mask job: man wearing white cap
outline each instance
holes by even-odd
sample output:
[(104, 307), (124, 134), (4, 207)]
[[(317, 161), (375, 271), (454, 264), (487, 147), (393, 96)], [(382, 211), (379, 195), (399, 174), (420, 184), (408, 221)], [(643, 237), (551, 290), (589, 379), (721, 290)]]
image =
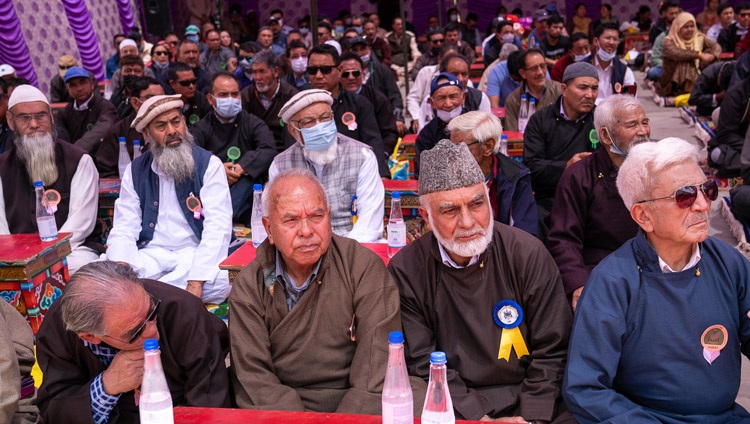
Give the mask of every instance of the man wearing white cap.
[(383, 228), (384, 188), (378, 172), (378, 163), (375, 155), (369, 146), (338, 133), (331, 105), (333, 100), (329, 91), (315, 89), (309, 89), (296, 94), (280, 110), (279, 115), (287, 126), (288, 132), (298, 141), (275, 158), (269, 170), (269, 178), (273, 179), (279, 172), (292, 168), (304, 168), (314, 172), (324, 187), (331, 209), (331, 223), (335, 234), (355, 239), (361, 242), (372, 242), (382, 238)]
[(230, 289), (227, 272), (220, 270), (218, 266), (227, 256), (232, 229), (232, 206), (224, 166), (218, 158), (194, 144), (192, 135), (188, 132), (181, 111), (183, 104), (179, 95), (167, 96), (161, 95), (145, 100), (131, 126), (141, 133), (152, 148), (129, 165), (121, 183), (120, 198), (116, 201), (113, 227), (108, 238), (107, 259), (130, 264), (142, 278), (151, 278), (182, 288), (202, 299), (206, 303), (221, 303), (228, 296)]
[[(120, 42), (119, 49), (120, 59), (126, 56), (139, 56), (139, 52), (137, 44), (134, 40), (127, 38)], [(121, 75), (121, 69), (117, 69), (110, 79), (111, 85), (111, 89), (113, 94), (120, 92), (121, 88), (125, 83), (124, 79)], [(144, 67), (143, 76), (148, 76), (153, 78), (157, 78), (150, 67)]]
[(0, 78), (7, 78), (16, 77), (16, 72), (14, 68), (10, 65), (8, 64), (3, 64), (1, 65), (0, 66)]
[(36, 233), (38, 229), (35, 220), (35, 193), (33, 185), (34, 181), (42, 181), (46, 190), (56, 190), (61, 196), (55, 215), (58, 231), (73, 233), (70, 242), (72, 252), (67, 258), (71, 274), (87, 263), (97, 259), (99, 254), (104, 251), (101, 241), (101, 229), (97, 221), (98, 189), (98, 173), (90, 156), (78, 147), (57, 139), (53, 130), (53, 118), (47, 97), (40, 91), (31, 85), (21, 85), (14, 89), (8, 103), (8, 124), (15, 134), (13, 146), (0, 156), (0, 234)]

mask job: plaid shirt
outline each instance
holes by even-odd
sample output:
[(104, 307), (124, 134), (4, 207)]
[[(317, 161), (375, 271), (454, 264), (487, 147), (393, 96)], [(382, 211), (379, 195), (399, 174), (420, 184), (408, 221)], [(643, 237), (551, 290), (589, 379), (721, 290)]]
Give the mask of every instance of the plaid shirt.
[[(107, 423), (109, 418), (110, 413), (119, 400), (120, 395), (113, 395), (107, 394), (104, 390), (102, 380), (103, 374), (99, 374), (92, 382), (90, 386), (90, 390), (91, 408), (94, 421), (97, 424)], [(88, 347), (96, 357), (100, 359), (105, 365), (109, 366), (118, 352), (118, 350), (102, 344), (90, 344), (84, 341), (84, 345)]]

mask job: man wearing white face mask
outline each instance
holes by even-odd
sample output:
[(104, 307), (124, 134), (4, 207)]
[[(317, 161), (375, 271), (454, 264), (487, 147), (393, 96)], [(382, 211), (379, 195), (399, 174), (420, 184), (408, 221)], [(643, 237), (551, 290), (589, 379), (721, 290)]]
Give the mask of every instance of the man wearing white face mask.
[[(251, 216), (253, 185), (265, 181), (268, 168), (276, 153), (273, 136), (267, 125), (259, 118), (243, 110), (238, 83), (230, 73), (220, 72), (213, 76), (209, 83), (210, 91), (207, 97), (215, 112), (208, 114), (190, 129), (196, 145), (209, 151), (218, 157), (223, 163), (232, 200), (233, 219), (241, 223), (249, 225)], [(240, 149), (240, 157), (233, 160), (229, 158), (228, 151), (232, 146)]]
[(446, 72), (442, 72), (432, 80), (430, 90), (430, 96), (427, 101), (433, 109), (435, 117), (419, 132), (416, 143), (415, 177), (419, 175), (420, 156), (422, 151), (429, 150), (433, 147), (441, 140), (446, 138), (446, 128), (448, 123), (454, 118), (465, 112), (464, 105), (466, 98), (466, 92), (458, 78), (453, 74)]
[(324, 187), (330, 210), (330, 219), (334, 234), (365, 242), (373, 242), (382, 238), (383, 228), (384, 188), (378, 172), (378, 160), (369, 146), (338, 133), (331, 106), (334, 101), (329, 91), (316, 89), (299, 92), (287, 102), (279, 113), (289, 132), (298, 141), (275, 158), (269, 170), (269, 176), (272, 181), (278, 173), (293, 168), (304, 168), (313, 171)]
[(288, 72), (285, 78), (284, 78), (287, 83), (298, 90), (303, 90), (311, 88), (306, 72), (308, 55), (306, 45), (301, 41), (297, 40), (289, 43), (286, 50), (286, 59), (290, 66), (292, 72)]
[(599, 26), (595, 32), (594, 44), (596, 48), (596, 54), (591, 56), (590, 61), (596, 68), (599, 78), (599, 93), (596, 102), (598, 104), (611, 95), (616, 94), (624, 93), (624, 87), (635, 85), (634, 73), (629, 69), (625, 63), (617, 58), (617, 47), (620, 41), (620, 34), (617, 25), (613, 23), (607, 23)]

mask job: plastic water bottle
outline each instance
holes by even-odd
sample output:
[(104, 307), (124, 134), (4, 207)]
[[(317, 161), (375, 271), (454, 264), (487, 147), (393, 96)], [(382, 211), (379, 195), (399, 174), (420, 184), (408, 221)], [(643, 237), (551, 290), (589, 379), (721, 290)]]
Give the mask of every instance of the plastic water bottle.
[(141, 147), (140, 140), (134, 140), (133, 143), (133, 160), (134, 160), (140, 156), (141, 156)]
[(501, 135), (500, 146), (500, 151), (503, 155), (507, 156), (508, 154), (508, 136), (504, 134)]
[(122, 180), (128, 165), (131, 163), (131, 159), (127, 150), (126, 141), (126, 137), (119, 137), (118, 142), (119, 140), (119, 145), (118, 168), (119, 172), (120, 180)]
[(48, 209), (45, 201), (44, 200), (44, 190), (42, 181), (35, 181), (34, 184), (36, 200), (36, 218), (40, 239), (45, 242), (52, 241), (58, 238), (58, 231), (55, 219), (54, 213)]
[(430, 359), (430, 371), (429, 380), (425, 402), (421, 418), (423, 424), (455, 424), (455, 417), (447, 381), (447, 375), (446, 356), (444, 352), (436, 351), (431, 354)]
[(391, 198), (391, 208), (389, 222), (387, 225), (387, 255), (392, 258), (399, 251), (406, 246), (406, 227), (403, 219), (403, 215), (401, 205), (401, 196), (399, 192), (393, 192)]
[(399, 331), (389, 332), (389, 352), (388, 361), (382, 395), (382, 424), (413, 424), (413, 396), (406, 367), (403, 344), (404, 340), (403, 333)]
[(254, 184), (253, 191), (253, 201), (251, 217), (251, 225), (252, 243), (256, 248), (260, 246), (267, 237), (266, 231), (262, 221), (263, 212), (262, 209), (262, 184)]
[(518, 129), (520, 132), (524, 132), (529, 119), (528, 110), (528, 103), (526, 94), (521, 94), (521, 98), (519, 111), (518, 116)]
[(163, 370), (160, 356), (159, 343), (157, 339), (147, 339), (144, 343), (144, 370), (139, 403), (140, 421), (143, 424), (173, 424), (174, 420), (172, 399)]
[(531, 97), (529, 100), (529, 104), (528, 108), (527, 119), (531, 119), (536, 110), (536, 102), (535, 98)]

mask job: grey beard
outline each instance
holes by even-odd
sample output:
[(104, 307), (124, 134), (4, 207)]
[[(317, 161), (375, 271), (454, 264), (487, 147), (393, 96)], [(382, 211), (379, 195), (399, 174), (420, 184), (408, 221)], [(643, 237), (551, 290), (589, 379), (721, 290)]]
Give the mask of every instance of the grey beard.
[(492, 208), (488, 205), (490, 208), (490, 219), (489, 223), (485, 228), (471, 232), (483, 235), (481, 238), (465, 243), (455, 241), (454, 238), (460, 236), (467, 235), (465, 231), (456, 230), (456, 232), (448, 238), (443, 237), (436, 229), (433, 220), (433, 213), (428, 214), (428, 222), (436, 238), (446, 251), (450, 252), (462, 257), (472, 257), (483, 253), (492, 240), (494, 221)]
[(45, 186), (49, 186), (55, 183), (58, 178), (58, 171), (55, 160), (55, 140), (51, 132), (42, 134), (33, 134), (25, 136), (17, 135), (14, 140), (17, 151), (17, 155), (26, 168), (27, 172), (31, 178), (31, 182), (38, 181), (42, 181)]
[(303, 153), (306, 158), (312, 162), (319, 165), (324, 166), (332, 162), (336, 159), (337, 153), (338, 140), (336, 140), (329, 148), (323, 151), (316, 151), (305, 149), (303, 148)]
[[(188, 131), (185, 136), (168, 137), (164, 139), (164, 144), (160, 146), (156, 143), (151, 143), (151, 149), (154, 156), (154, 161), (164, 174), (172, 178), (176, 184), (180, 184), (192, 179), (194, 172), (194, 161), (192, 148), (194, 143), (193, 137)], [(167, 147), (167, 143), (175, 138), (179, 138), (183, 141), (176, 147)]]

